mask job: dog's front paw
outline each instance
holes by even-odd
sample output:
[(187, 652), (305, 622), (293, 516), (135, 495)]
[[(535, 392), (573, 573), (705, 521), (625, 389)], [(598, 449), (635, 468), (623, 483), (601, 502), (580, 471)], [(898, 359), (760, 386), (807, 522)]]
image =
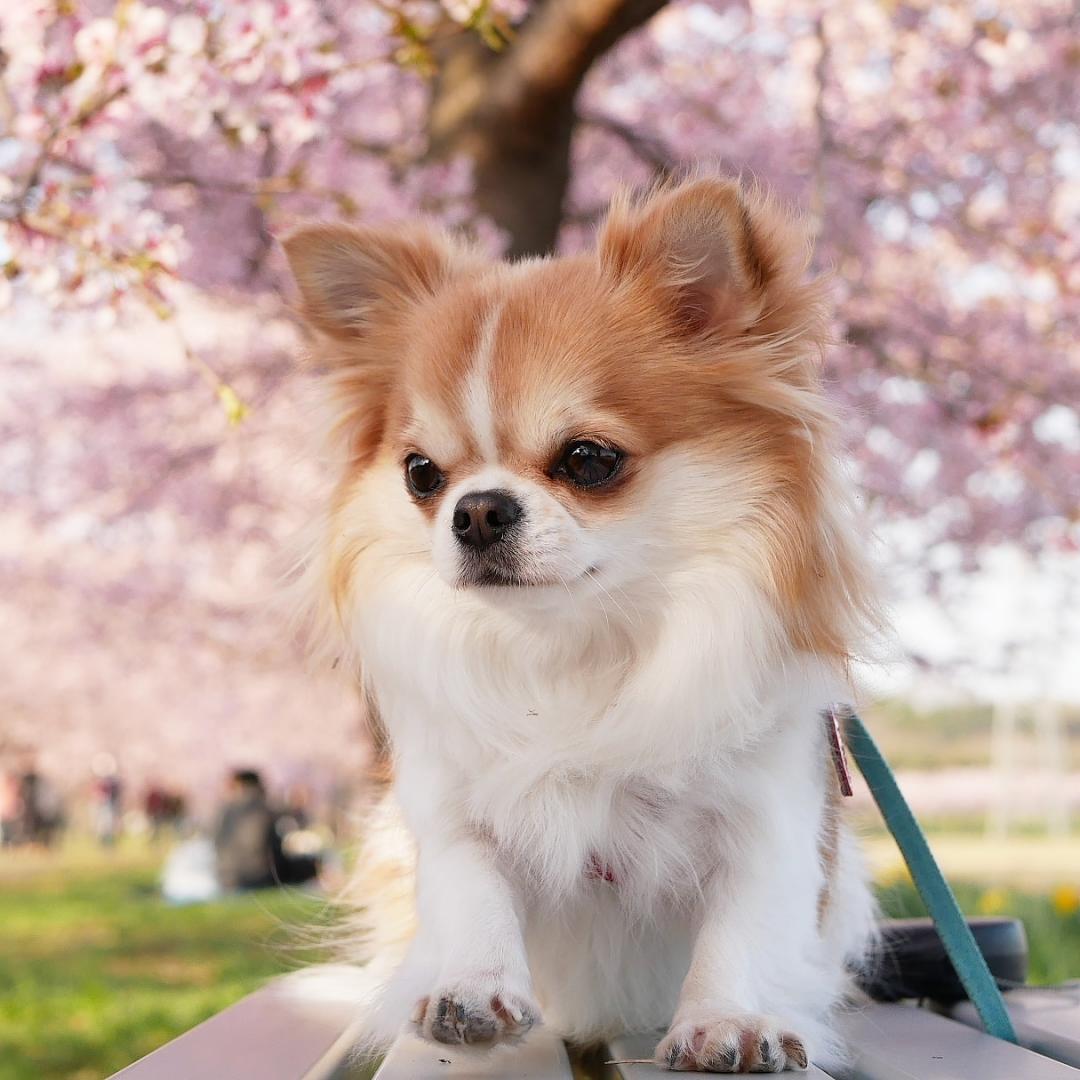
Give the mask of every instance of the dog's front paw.
[(658, 1064), (670, 1070), (718, 1073), (774, 1073), (789, 1069), (805, 1070), (808, 1063), (807, 1054), (800, 1036), (784, 1029), (774, 1018), (751, 1014), (715, 1014), (677, 1019), (656, 1050), (655, 1058)]
[(418, 1002), (413, 1018), (424, 1036), (444, 1044), (484, 1044), (522, 1036), (540, 1020), (538, 1005), (526, 994), (512, 991), (495, 979), (462, 980)]

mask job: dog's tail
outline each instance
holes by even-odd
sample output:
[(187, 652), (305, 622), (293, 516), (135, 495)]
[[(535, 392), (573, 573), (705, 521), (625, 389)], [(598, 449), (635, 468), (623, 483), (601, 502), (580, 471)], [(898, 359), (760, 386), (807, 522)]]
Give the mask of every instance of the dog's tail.
[(402, 964), (415, 935), (415, 844), (404, 826), (388, 788), (381, 789), (364, 816), (363, 839), (354, 868), (336, 903), (341, 913), (329, 931), (327, 944), (334, 961), (308, 967), (283, 979), (283, 990), (296, 1000), (355, 1007), (356, 1020), (349, 1032), (359, 1058), (368, 1059), (383, 1054), (402, 1028), (423, 988), (403, 986)]

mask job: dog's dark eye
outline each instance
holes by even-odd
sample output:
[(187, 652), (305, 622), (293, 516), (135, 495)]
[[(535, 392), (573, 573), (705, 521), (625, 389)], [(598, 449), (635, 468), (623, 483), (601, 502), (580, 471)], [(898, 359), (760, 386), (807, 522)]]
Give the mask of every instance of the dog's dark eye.
[(611, 480), (618, 472), (625, 456), (621, 451), (589, 440), (573, 440), (565, 446), (554, 470), (554, 474), (563, 476), (576, 486), (587, 488), (599, 486)]
[(405, 474), (407, 485), (412, 493), (419, 498), (426, 498), (435, 493), (442, 485), (445, 479), (443, 474), (440, 470), (429, 458), (417, 453), (412, 453), (405, 460)]

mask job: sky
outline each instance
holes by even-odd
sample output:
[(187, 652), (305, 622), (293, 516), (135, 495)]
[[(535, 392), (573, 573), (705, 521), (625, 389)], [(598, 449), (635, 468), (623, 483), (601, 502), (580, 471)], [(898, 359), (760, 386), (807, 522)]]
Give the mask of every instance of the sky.
[(966, 700), (1029, 702), (1044, 699), (1080, 704), (1080, 557), (1074, 554), (1050, 555), (1037, 564), (1016, 547), (1001, 546), (984, 553), (985, 568), (974, 573), (948, 575), (943, 583), (944, 604), (920, 591), (920, 579), (906, 571), (891, 579), (888, 567), (884, 571), (887, 590), (893, 593), (891, 615), (901, 647), (917, 651), (931, 666), (899, 660), (889, 665), (864, 667), (862, 675), (874, 695), (897, 694), (930, 704), (941, 701)]

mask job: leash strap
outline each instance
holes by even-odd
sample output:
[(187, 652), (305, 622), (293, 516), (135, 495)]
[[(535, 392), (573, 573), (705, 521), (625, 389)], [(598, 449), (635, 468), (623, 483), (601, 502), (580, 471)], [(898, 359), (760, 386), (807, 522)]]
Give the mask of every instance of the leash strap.
[(861, 719), (848, 706), (828, 710), (843, 720), (847, 744), (867, 783), (878, 807), (905, 860), (917, 889), (936, 926), (947, 953), (988, 1034), (1016, 1044), (1017, 1037), (1002, 996), (951, 889), (934, 858), (924, 834), (902, 794), (892, 771)]

